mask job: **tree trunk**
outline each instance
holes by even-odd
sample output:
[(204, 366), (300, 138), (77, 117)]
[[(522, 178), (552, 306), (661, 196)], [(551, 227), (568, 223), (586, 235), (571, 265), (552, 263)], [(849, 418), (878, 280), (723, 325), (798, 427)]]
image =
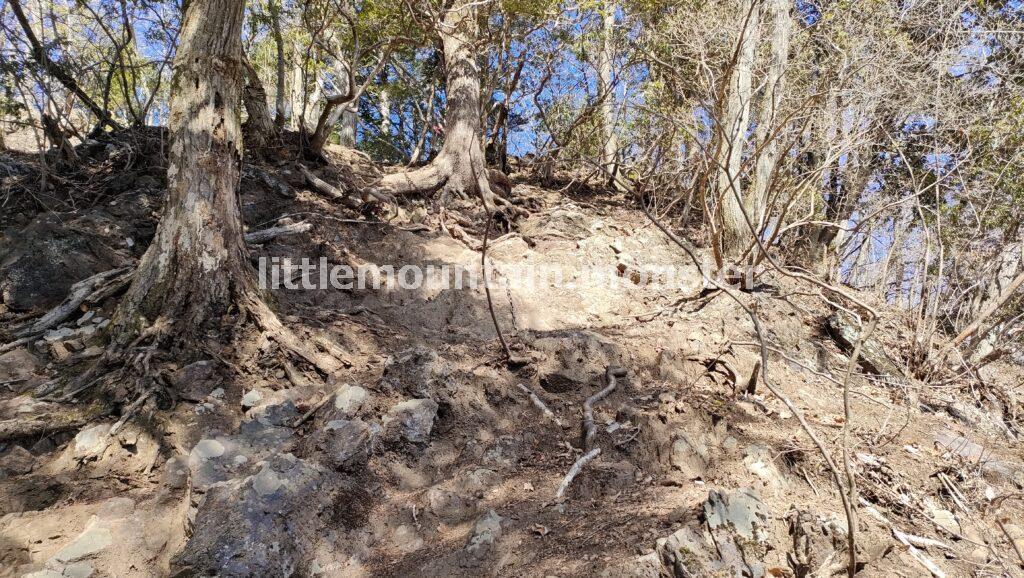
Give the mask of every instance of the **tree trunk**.
[(304, 113), (303, 107), (305, 91), (305, 75), (302, 68), (299, 52), (297, 47), (293, 47), (293, 57), (295, 61), (292, 68), (290, 92), (290, 102), (291, 128), (294, 130), (305, 130)]
[(285, 98), (286, 86), (286, 72), (284, 44), (280, 19), (281, 6), (279, 1), (275, 0), (270, 2), (269, 9), (271, 20), (271, 29), (275, 44), (277, 56), (276, 71), (275, 115), (274, 122), (275, 127), (279, 130), (284, 127), (286, 118), (286, 102)]
[(242, 294), (251, 294), (255, 286), (243, 238), (238, 198), (242, 145), (239, 108), (243, 67), (240, 35), (243, 18), (244, 0), (191, 0), (184, 16), (171, 91), (169, 128), (171, 144), (168, 159), (168, 197), (154, 240), (142, 258), (131, 286), (116, 311), (112, 335), (115, 346), (127, 347), (142, 330), (160, 320), (173, 321), (173, 332), (179, 337), (197, 336), (205, 323), (219, 319)]
[(381, 88), (379, 94), (379, 107), (381, 116), (380, 127), (381, 138), (389, 140), (392, 126), (391, 115), (391, 101), (390, 92), (387, 84), (388, 82), (387, 71), (385, 70), (381, 76)]
[(753, 72), (759, 35), (760, 0), (743, 0), (739, 14), (739, 29), (735, 61), (728, 82), (725, 109), (720, 122), (720, 136), (723, 140), (719, 161), (718, 196), (722, 205), (720, 212), (722, 223), (722, 251), (728, 260), (736, 260), (752, 241), (752, 234), (744, 216), (743, 190), (741, 180), (741, 173), (749, 123)]
[(242, 96), (248, 116), (247, 121), (244, 125), (246, 140), (251, 150), (263, 150), (274, 136), (276, 130), (268, 106), (266, 92), (257, 73), (248, 61), (244, 59), (243, 64), (246, 76), (246, 83)]
[(599, 88), (600, 110), (603, 134), (603, 146), (601, 158), (601, 164), (612, 182), (616, 173), (618, 144), (615, 132), (615, 103), (613, 83), (614, 43), (614, 30), (616, 5), (614, 0), (608, 0), (603, 7), (603, 23), (602, 46), (599, 56), (598, 68), (600, 84)]
[(445, 139), (441, 150), (429, 165), (410, 171), (386, 175), (375, 187), (376, 192), (393, 195), (441, 189), (445, 192), (464, 195), (480, 194), (489, 210), (493, 208), (492, 202), (500, 199), (492, 193), (488, 180), (487, 169), (482, 145), (481, 122), (481, 86), (475, 46), (478, 29), (475, 7), (470, 2), (445, 12), (438, 32), (441, 37), (445, 64), (446, 86)]
[(780, 106), (785, 89), (785, 75), (792, 31), (792, 24), (789, 7), (790, 3), (785, 0), (769, 0), (773, 26), (771, 40), (771, 60), (755, 140), (762, 147), (755, 166), (755, 171), (748, 203), (748, 213), (756, 226), (761, 227), (764, 222), (767, 199), (773, 175), (780, 160), (782, 151), (776, 133), (779, 132)]
[(408, 165), (411, 166), (419, 163), (426, 147), (426, 143), (427, 137), (433, 125), (434, 108), (436, 87), (436, 80), (432, 76), (430, 86), (427, 94), (429, 95), (427, 105), (426, 112), (423, 119), (423, 125), (409, 159)]

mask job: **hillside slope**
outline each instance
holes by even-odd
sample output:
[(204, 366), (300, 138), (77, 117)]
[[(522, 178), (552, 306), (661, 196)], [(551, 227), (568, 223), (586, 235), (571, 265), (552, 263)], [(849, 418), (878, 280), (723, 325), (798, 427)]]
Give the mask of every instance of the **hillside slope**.
[[(102, 349), (102, 330), (116, 303), (116, 293), (87, 302), (39, 337), (0, 354), (0, 431), (18, 431), (0, 442), (0, 575), (21, 576), (601, 576), (823, 576), (845, 571), (846, 521), (831, 472), (789, 408), (765, 388), (764, 379), (788, 397), (842, 469), (843, 378), (850, 356), (829, 303), (813, 288), (767, 270), (742, 298), (756, 309), (770, 348), (761, 374), (758, 336), (748, 314), (725, 294), (701, 291), (701, 279), (691, 260), (626, 199), (537, 188), (523, 171), (510, 194), (529, 214), (492, 230), (488, 253), (496, 320), (519, 363), (505, 364), (482, 286), (461, 289), (430, 281), (408, 289), (397, 281), (369, 289), (275, 289), (271, 293), (284, 322), (308, 339), (329, 343), (346, 363), (335, 375), (321, 375), (299, 360), (287, 360), (263, 334), (249, 334), (197, 361), (160, 351), (160, 369), (174, 398), (147, 404), (123, 425), (86, 391), (60, 401), (59, 380), (81, 373)], [(925, 383), (900, 376), (907, 325), (900, 312), (877, 303), (882, 318), (869, 349), (892, 364), (862, 362), (852, 379), (851, 463), (859, 493), (857, 545), (862, 576), (1022, 576), (1024, 456), (1019, 444), (1017, 393), (1024, 371), (1004, 361), (987, 365), (971, 382)], [(297, 231), (253, 246), (253, 259), (285, 257), (357, 266), (425, 266), (479, 272), (485, 219), (473, 202), (456, 200), (443, 210), (430, 198), (356, 212), (312, 189), (293, 159), (247, 167), (242, 188), (243, 213), (250, 232), (298, 224)], [(4, 219), (0, 251), (4, 341), (65, 297), (75, 282), (117, 267), (130, 267), (152, 237), (162, 180), (158, 161), (124, 170), (114, 144), (96, 164), (103, 187), (89, 202), (44, 213), (20, 196), (17, 214)], [(333, 149), (329, 166), (310, 168), (343, 191), (375, 179), (382, 170), (352, 151)], [(588, 442), (583, 425), (586, 401), (607, 386), (608, 367), (626, 370), (610, 392), (592, 402), (594, 435)], [(601, 450), (557, 496), (567, 472), (592, 448)], [(526, 285), (518, 271), (556, 271), (563, 277)], [(31, 160), (10, 158), (13, 178), (31, 177)], [(651, 271), (675, 271), (677, 288), (648, 277)]]

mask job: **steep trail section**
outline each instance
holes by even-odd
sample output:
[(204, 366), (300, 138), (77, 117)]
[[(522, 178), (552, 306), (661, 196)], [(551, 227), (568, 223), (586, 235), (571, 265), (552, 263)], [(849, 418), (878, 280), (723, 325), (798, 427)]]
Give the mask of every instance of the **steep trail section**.
[[(433, 280), (407, 289), (396, 281), (374, 289), (276, 289), (271, 292), (283, 320), (307, 339), (334, 342), (346, 366), (323, 376), (298, 359), (283, 361), (258, 334), (210, 358), (166, 368), (179, 396), (174, 407), (143, 415), (110, 434), (116, 416), (95, 416), (48, 433), (6, 441), (0, 452), (0, 566), (11, 576), (158, 576), (171, 575), (418, 576), (806, 576), (843, 570), (846, 542), (841, 504), (822, 460), (787, 408), (750, 380), (759, 359), (756, 334), (748, 316), (724, 296), (675, 303), (701, 293), (695, 268), (638, 211), (615, 199), (566, 195), (519, 183), (511, 195), (534, 212), (494, 235), (488, 251), (497, 319), (515, 351), (530, 361), (519, 368), (504, 365), (482, 287), (455, 288)], [(1024, 457), (1016, 440), (1015, 407), (995, 408), (988, 396), (971, 397), (967, 383), (938, 388), (889, 375), (857, 374), (853, 377), (853, 465), (861, 492), (858, 556), (865, 576), (1019, 574), (1014, 547), (1024, 548), (1020, 500)], [(242, 206), (250, 231), (302, 221), (312, 226), (251, 248), (254, 258), (320, 259), (373, 268), (434, 265), (480, 273), (480, 212), (413, 200), (368, 217), (332, 203), (307, 186), (301, 173), (286, 163), (243, 186)], [(752, 292), (771, 347), (768, 357), (771, 377), (838, 457), (843, 412), (840, 382), (849, 358), (828, 330), (833, 310), (810, 289), (767, 275)], [(116, 297), (70, 317), (50, 335), (0, 356), (0, 369), (22, 380), (0, 396), (0, 420), (59, 411), (64, 405), (31, 398), (32, 388), (82, 366)], [(121, 231), (152, 232), (146, 211), (124, 209), (154, 195), (139, 194), (64, 221), (108, 223), (105, 210), (134, 215), (100, 237), (129, 257)], [(899, 364), (906, 325), (900, 313), (883, 307), (877, 347)], [(989, 389), (1011, 391), (1021, 383), (1021, 368), (997, 362), (981, 375)], [(345, 191), (344, 175), (372, 173), (380, 169), (347, 153), (346, 164), (318, 169)], [(584, 407), (590, 399), (595, 435), (585, 438)], [(609, 366), (626, 370), (605, 396)], [(554, 277), (523, 283), (529, 267)], [(650, 276), (669, 272), (677, 287)]]

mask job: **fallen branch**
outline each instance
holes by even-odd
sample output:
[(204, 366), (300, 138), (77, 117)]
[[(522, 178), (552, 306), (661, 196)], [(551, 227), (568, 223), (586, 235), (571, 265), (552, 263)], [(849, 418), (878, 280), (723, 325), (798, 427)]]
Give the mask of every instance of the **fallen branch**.
[(545, 417), (555, 422), (559, 427), (563, 426), (561, 422), (553, 412), (548, 407), (540, 397), (535, 394), (534, 391), (524, 384), (517, 384), (518, 388), (527, 394), (534, 406), (536, 406), (542, 413)]
[(1007, 539), (1011, 547), (1014, 551), (1020, 562), (1021, 566), (1024, 566), (1024, 556), (1013, 537), (1010, 534), (1001, 520), (997, 519), (996, 522), (1002, 532)]
[(339, 201), (346, 206), (350, 208), (357, 209), (361, 206), (361, 203), (336, 187), (319, 178), (303, 165), (299, 164), (298, 167), (299, 171), (314, 190), (334, 200)]
[(244, 236), (246, 243), (253, 244), (261, 244), (284, 235), (289, 235), (307, 232), (312, 228), (312, 223), (304, 222), (294, 223), (247, 233)]
[(593, 405), (611, 393), (615, 388), (617, 384), (617, 378), (625, 377), (627, 373), (625, 369), (615, 366), (609, 365), (606, 370), (605, 377), (607, 386), (587, 399), (583, 404), (584, 410), (584, 448), (590, 450), (593, 444), (593, 441), (596, 436), (596, 427), (594, 423), (593, 410)]
[(945, 578), (945, 573), (932, 561), (921, 552), (912, 542), (907, 535), (894, 532), (894, 536), (907, 548), (909, 554), (923, 566), (936, 578)]
[(583, 467), (600, 455), (601, 449), (595, 448), (579, 458), (572, 466), (564, 478), (556, 492), (556, 500), (560, 502), (564, 499), (564, 495), (569, 486), (574, 479), (579, 474)]

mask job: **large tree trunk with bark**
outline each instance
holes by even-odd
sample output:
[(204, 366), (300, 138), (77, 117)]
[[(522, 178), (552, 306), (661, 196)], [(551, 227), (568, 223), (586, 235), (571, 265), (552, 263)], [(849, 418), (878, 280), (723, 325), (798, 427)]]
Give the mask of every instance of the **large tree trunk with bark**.
[(722, 205), (719, 211), (721, 220), (722, 251), (728, 261), (736, 260), (753, 240), (751, 231), (744, 214), (745, 206), (742, 184), (743, 153), (746, 147), (752, 95), (752, 80), (759, 34), (760, 0), (743, 0), (738, 17), (739, 28), (735, 60), (728, 82), (725, 106), (721, 119), (719, 137), (722, 141), (720, 147), (717, 193)]
[(446, 86), (445, 139), (441, 150), (429, 165), (410, 171), (386, 175), (374, 188), (377, 193), (392, 195), (439, 190), (448, 193), (466, 195), (481, 194), (489, 211), (494, 202), (501, 199), (492, 193), (482, 144), (481, 105), (481, 86), (475, 45), (478, 29), (475, 7), (470, 2), (446, 11), (439, 26), (445, 64)]
[(168, 197), (154, 240), (143, 257), (131, 285), (115, 316), (113, 335), (114, 345), (127, 346), (143, 331), (161, 319), (172, 322), (177, 336), (196, 335), (205, 323), (218, 319), (244, 294), (252, 294), (255, 280), (248, 263), (239, 209), (238, 190), (242, 152), (242, 136), (239, 114), (243, 65), (240, 35), (243, 18), (244, 0), (190, 0), (183, 24), (171, 91), (169, 130), (171, 142), (168, 163)]
[(135, 345), (144, 341), (166, 348), (172, 343), (187, 351), (201, 346), (207, 328), (217, 328), (230, 313), (251, 321), (285, 350), (297, 354), (328, 375), (341, 367), (332, 344), (316, 342), (327, 354), (321, 353), (284, 327), (262, 299), (245, 245), (238, 196), (242, 151), (242, 134), (239, 111), (242, 88), (243, 57), (240, 36), (245, 0), (190, 0), (182, 27), (171, 92), (169, 129), (171, 143), (168, 159), (168, 196), (154, 240), (142, 258), (129, 289), (116, 310), (111, 329), (111, 346), (98, 364), (78, 379), (86, 378), (103, 365), (125, 357)]

